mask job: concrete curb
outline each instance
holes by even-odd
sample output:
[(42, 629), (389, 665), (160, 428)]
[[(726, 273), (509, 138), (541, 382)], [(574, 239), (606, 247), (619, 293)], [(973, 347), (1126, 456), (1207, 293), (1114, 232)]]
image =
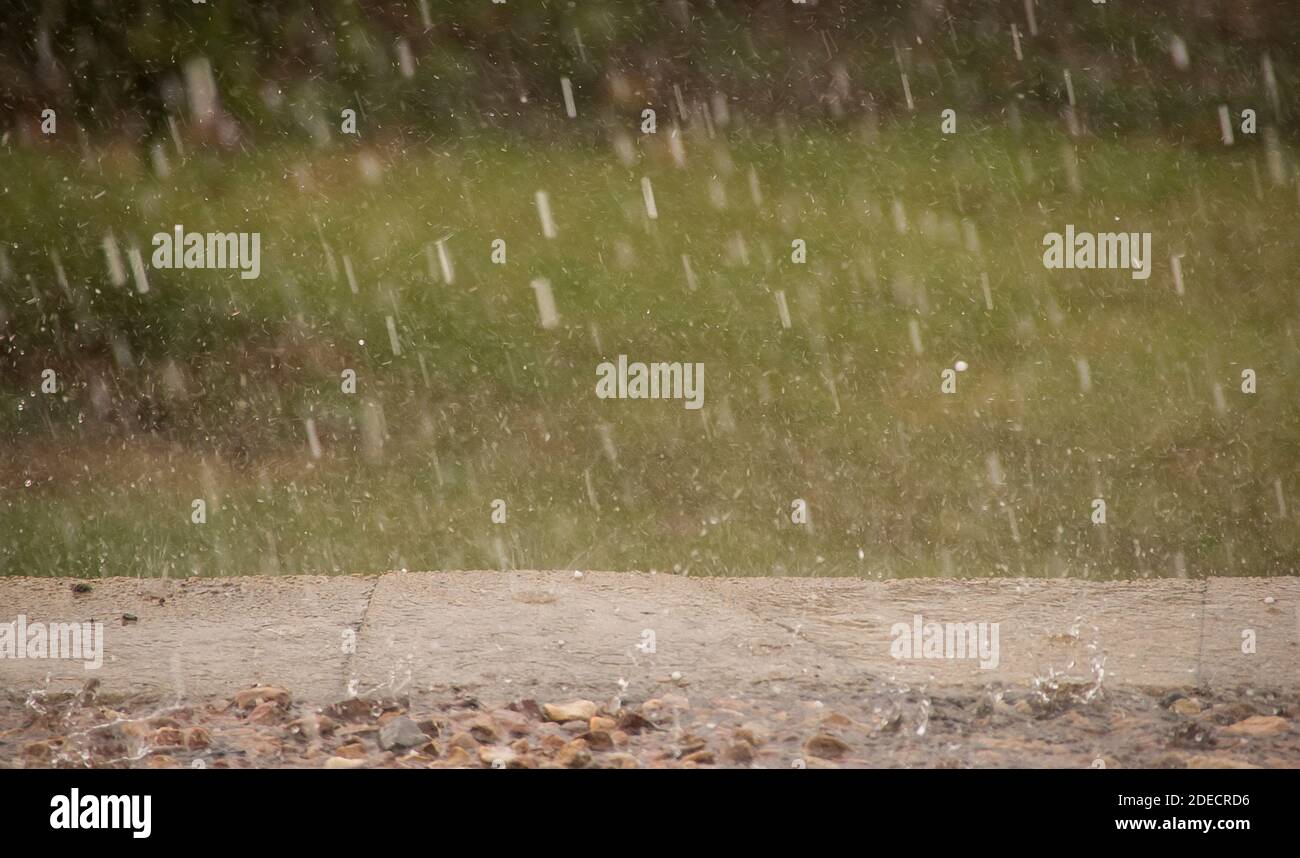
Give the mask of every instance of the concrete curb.
[[(1146, 688), (1300, 688), (1300, 577), (1104, 582), (1022, 579), (864, 581), (857, 579), (759, 578), (727, 579), (607, 572), (468, 571), (324, 577), (301, 576), (182, 580), (113, 578), (91, 581), (91, 593), (76, 594), (71, 579), (0, 577), (0, 623), (11, 623), (22, 612), (29, 623), (103, 621), (103, 667), (88, 671), (80, 660), (0, 658), (0, 688), (12, 691), (75, 689), (98, 677), (103, 692), (187, 700), (222, 698), (254, 683), (283, 686), (303, 703), (329, 703), (353, 693), (367, 695), (471, 694), (483, 699), (651, 697), (670, 684), (713, 695), (792, 692), (805, 695), (881, 682), (932, 688), (1026, 683), (1055, 674), (1074, 682)], [(891, 626), (912, 623), (918, 614), (924, 623), (998, 623), (998, 665), (982, 670), (977, 659), (893, 658)], [(1243, 653), (1243, 633), (1253, 633), (1256, 652)]]

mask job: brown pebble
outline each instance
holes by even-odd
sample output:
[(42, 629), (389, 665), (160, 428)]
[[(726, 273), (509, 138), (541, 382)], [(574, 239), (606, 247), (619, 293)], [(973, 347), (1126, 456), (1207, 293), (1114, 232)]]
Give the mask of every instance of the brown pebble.
[(577, 738), (566, 744), (556, 755), (556, 763), (567, 768), (583, 768), (591, 764), (592, 758), (587, 742), (581, 738)]
[(804, 744), (804, 751), (811, 756), (832, 760), (840, 758), (851, 749), (849, 745), (837, 737), (825, 733), (812, 736)]
[(280, 723), (283, 719), (283, 709), (279, 703), (268, 700), (256, 705), (247, 717), (249, 722), (267, 725)]
[(186, 748), (192, 750), (197, 750), (208, 747), (211, 742), (211, 735), (209, 730), (205, 727), (196, 725), (188, 728), (184, 731), (183, 739), (183, 743)]
[(291, 701), (291, 696), (287, 690), (271, 686), (258, 686), (237, 692), (234, 702), (239, 709), (250, 709), (264, 702), (273, 702), (287, 708)]
[(365, 759), (369, 754), (365, 745), (359, 741), (355, 741), (341, 746), (335, 752), (335, 756), (341, 757), (347, 759)]
[(182, 731), (175, 727), (162, 727), (155, 731), (151, 741), (152, 747), (181, 747), (184, 743), (184, 737)]

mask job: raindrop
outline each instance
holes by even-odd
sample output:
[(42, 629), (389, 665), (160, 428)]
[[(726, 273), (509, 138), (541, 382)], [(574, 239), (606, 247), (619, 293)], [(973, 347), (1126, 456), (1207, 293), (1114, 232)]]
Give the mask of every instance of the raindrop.
[(549, 195), (544, 191), (538, 190), (535, 195), (535, 200), (544, 236), (549, 239), (555, 238), (557, 234), (556, 226), (553, 220), (549, 199)]

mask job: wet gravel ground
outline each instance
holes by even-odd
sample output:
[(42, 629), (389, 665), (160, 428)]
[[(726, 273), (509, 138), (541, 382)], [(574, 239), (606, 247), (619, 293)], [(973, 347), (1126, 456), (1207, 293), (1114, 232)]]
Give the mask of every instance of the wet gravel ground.
[(93, 680), (78, 693), (6, 692), (0, 699), (0, 767), (263, 768), (597, 767), (601, 768), (1044, 767), (1171, 768), (1300, 766), (1299, 693), (1241, 688), (1230, 692), (1110, 690), (1095, 684), (1045, 683), (1024, 687), (987, 687), (928, 693), (882, 682), (830, 689), (818, 700), (776, 691), (738, 698), (709, 697), (672, 684), (656, 697), (635, 701), (535, 700), (489, 701), (466, 696), (345, 700), (325, 707), (296, 704), (290, 690), (254, 685), (225, 700), (176, 706), (141, 697), (119, 698)]

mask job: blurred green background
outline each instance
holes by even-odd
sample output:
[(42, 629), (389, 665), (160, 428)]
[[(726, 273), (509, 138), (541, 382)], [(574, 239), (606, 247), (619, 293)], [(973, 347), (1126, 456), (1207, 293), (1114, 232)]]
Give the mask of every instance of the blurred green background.
[[(16, 3), (3, 13), (0, 241), (0, 574), (168, 576), (488, 567), (654, 569), (697, 575), (1038, 576), (1118, 577), (1294, 574), (1300, 554), (1296, 225), (1299, 201), (1292, 119), (1297, 25), (1283, 3), (1039, 4), (1009, 3), (429, 3)], [(261, 232), (262, 277), (248, 281), (229, 271), (158, 271), (114, 285), (104, 248), (126, 255), (178, 222), (188, 229)], [(1125, 271), (1045, 271), (1041, 237), (1066, 226), (1153, 233), (1153, 277), (1137, 282)], [(633, 360), (703, 361), (706, 408), (695, 413), (675, 401), (601, 401), (594, 396), (595, 366), (622, 353)], [(531, 281), (550, 280), (562, 324), (543, 330)], [(549, 193), (559, 235), (544, 238), (533, 198)], [(205, 119), (193, 90), (210, 69), (218, 100)], [(940, 392), (941, 371), (965, 360), (954, 395)], [(559, 78), (571, 79), (578, 116), (566, 117)], [(1233, 145), (1222, 143), (1218, 106), (1231, 108)], [(358, 135), (340, 133), (341, 109), (358, 110)], [(659, 217), (647, 217), (641, 179), (652, 181)], [(40, 110), (57, 112), (58, 133), (40, 133)], [(957, 134), (940, 133), (942, 109), (957, 111)], [(1244, 108), (1258, 111), (1257, 133), (1239, 131)], [(791, 522), (793, 500), (808, 502), (809, 524)], [(807, 264), (791, 262), (792, 240), (807, 242)], [(357, 371), (357, 393), (339, 389), (344, 369)], [(493, 240), (506, 241), (507, 263), (491, 263)], [(656, 134), (640, 130), (645, 108), (657, 111)], [(207, 523), (191, 523), (193, 500), (207, 503)], [(47, 368), (59, 379), (56, 395), (39, 389)], [(506, 523), (491, 521), (492, 500), (506, 501)], [(1257, 393), (1242, 392), (1244, 369), (1258, 375)]]

